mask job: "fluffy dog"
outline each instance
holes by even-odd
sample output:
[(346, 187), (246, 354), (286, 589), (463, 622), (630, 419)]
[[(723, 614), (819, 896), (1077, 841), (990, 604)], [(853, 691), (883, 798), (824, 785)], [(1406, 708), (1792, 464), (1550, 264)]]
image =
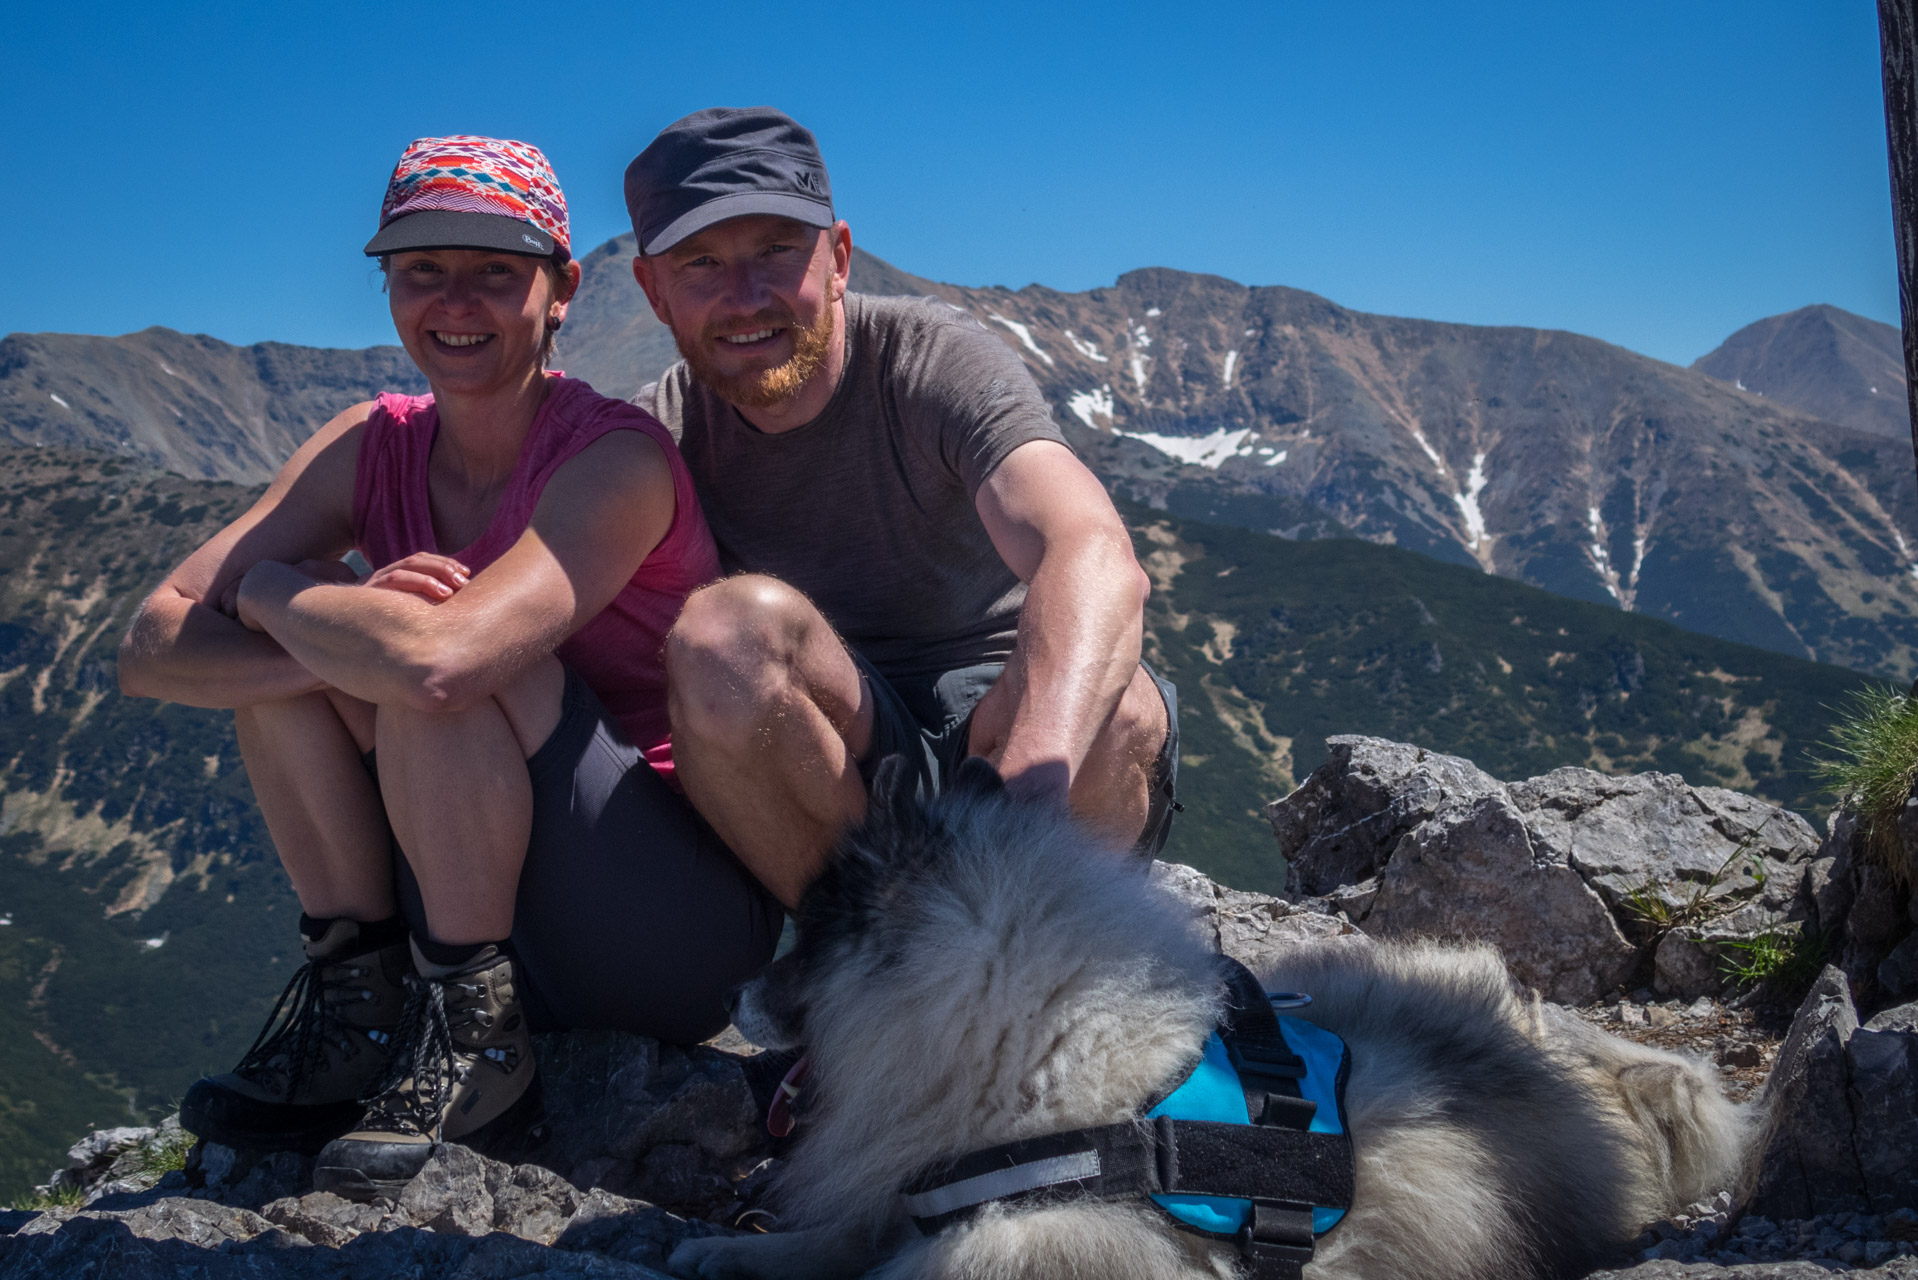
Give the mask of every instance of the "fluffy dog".
[[(1128, 1120), (1190, 1068), (1225, 999), (1218, 967), (1183, 907), (1053, 808), (1012, 800), (988, 767), (970, 764), (949, 794), (925, 807), (911, 799), (900, 770), (883, 767), (866, 825), (843, 842), (798, 909), (798, 945), (743, 990), (736, 1022), (759, 1044), (807, 1047), (812, 1061), (800, 1138), (773, 1189), (782, 1232), (687, 1241), (670, 1258), (676, 1273), (701, 1277), (876, 1277), (1214, 1280), (1235, 1275), (1234, 1250), (1178, 1230), (1150, 1203), (1050, 1200), (991, 1206), (929, 1239), (916, 1233), (901, 1204), (900, 1187), (924, 1167), (996, 1144)], [(1356, 1202), (1341, 1224), (1321, 1239), (1307, 1277), (1459, 1279), (1574, 1277), (1615, 1258), (1642, 1226), (1732, 1183), (1749, 1127), (1704, 1066), (1601, 1034), (1518, 990), (1490, 948), (1343, 941), (1304, 947), (1265, 975), (1266, 986), (1314, 995), (1300, 1015), (1343, 1036), (1351, 1052), (1346, 1114), (1356, 1159)]]

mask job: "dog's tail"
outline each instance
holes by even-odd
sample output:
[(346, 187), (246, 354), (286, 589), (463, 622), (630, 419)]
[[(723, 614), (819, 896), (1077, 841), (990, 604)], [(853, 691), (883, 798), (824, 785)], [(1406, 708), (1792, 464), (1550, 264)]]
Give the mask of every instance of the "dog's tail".
[(1565, 1012), (1546, 1006), (1557, 1043), (1580, 1059), (1581, 1075), (1622, 1124), (1640, 1165), (1641, 1180), (1649, 1202), (1637, 1207), (1648, 1221), (1668, 1216), (1721, 1191), (1731, 1191), (1735, 1199), (1743, 1198), (1746, 1155), (1756, 1135), (1757, 1116), (1751, 1107), (1732, 1103), (1724, 1096), (1714, 1069), (1701, 1061), (1605, 1034)]

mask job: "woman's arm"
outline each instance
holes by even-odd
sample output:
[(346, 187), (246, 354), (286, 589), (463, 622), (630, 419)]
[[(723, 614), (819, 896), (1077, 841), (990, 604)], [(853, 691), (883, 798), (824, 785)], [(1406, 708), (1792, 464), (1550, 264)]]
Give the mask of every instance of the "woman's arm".
[(324, 682), (269, 636), (249, 628), (220, 609), (221, 600), (249, 569), (261, 561), (297, 562), (338, 557), (352, 546), (351, 507), (359, 441), (372, 404), (363, 402), (337, 416), (300, 447), (254, 506), (202, 546), (168, 576), (140, 606), (119, 651), (119, 674), (122, 693), (212, 708), (230, 708), (296, 696), (320, 688)]
[(548, 482), (526, 531), (501, 557), (440, 603), (406, 591), (319, 583), (285, 564), (257, 563), (242, 578), (237, 609), (244, 624), (259, 627), (318, 679), (360, 699), (432, 711), (464, 708), (496, 691), (594, 617), (614, 598), (671, 527), (675, 504), (671, 472), (661, 447), (641, 432), (622, 430), (607, 433), (561, 467)]

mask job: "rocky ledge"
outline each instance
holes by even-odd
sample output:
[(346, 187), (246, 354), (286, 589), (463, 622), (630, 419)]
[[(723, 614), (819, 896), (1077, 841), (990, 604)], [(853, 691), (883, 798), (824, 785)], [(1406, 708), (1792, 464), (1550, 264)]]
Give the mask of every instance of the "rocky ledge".
[[(1295, 871), (1285, 900), (1227, 889), (1186, 866), (1156, 868), (1222, 949), (1251, 965), (1301, 940), (1429, 933), (1490, 939), (1543, 995), (1618, 1034), (1714, 1058), (1736, 1097), (1750, 1097), (1766, 1119), (1743, 1184), (1646, 1231), (1629, 1269), (1602, 1273), (1602, 1280), (1792, 1280), (1844, 1271), (1918, 1280), (1918, 1006), (1901, 964), (1918, 920), (1909, 892), (1853, 856), (1851, 826), (1841, 813), (1823, 840), (1795, 814), (1660, 774), (1617, 779), (1573, 769), (1505, 785), (1460, 760), (1377, 739), (1335, 738), (1328, 763), (1267, 813)], [(737, 1038), (687, 1050), (600, 1031), (538, 1039), (550, 1120), (536, 1139), (484, 1153), (446, 1146), (396, 1201), (361, 1205), (310, 1190), (310, 1163), (289, 1153), (260, 1158), (186, 1140), (175, 1124), (89, 1134), (43, 1189), (41, 1208), (0, 1212), (0, 1278), (414, 1277), (501, 1280), (532, 1276), (657, 1277), (673, 1247), (687, 1236), (776, 1227), (757, 1200), (775, 1158), (759, 1116), (773, 1071)], [(1830, 964), (1798, 976), (1740, 965), (1756, 944)]]

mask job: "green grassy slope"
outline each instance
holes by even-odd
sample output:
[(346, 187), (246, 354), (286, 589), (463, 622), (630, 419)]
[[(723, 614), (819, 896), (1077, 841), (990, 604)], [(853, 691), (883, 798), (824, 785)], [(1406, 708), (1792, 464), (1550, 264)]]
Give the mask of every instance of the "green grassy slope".
[(229, 716), (119, 696), (113, 657), (131, 607), (177, 561), (252, 499), (252, 489), (163, 476), (87, 453), (24, 449), (0, 451), (0, 918), (0, 1024), (0, 1202), (42, 1180), (89, 1124), (128, 1124), (168, 1105), (201, 1071), (228, 1067), (252, 1036), (297, 958), (296, 906), (272, 855), (238, 760)]
[(1514, 780), (1573, 763), (1617, 773), (1657, 770), (1681, 774), (1695, 784), (1731, 786), (1815, 815), (1827, 802), (1805, 759), (1834, 718), (1828, 709), (1869, 680), (1856, 673), (1744, 646), (1391, 548), (1350, 539), (1295, 542), (1128, 507), (1138, 553), (1158, 584), (1148, 614), (1148, 653), (1181, 687), (1183, 813), (1167, 853), (1236, 886), (1277, 892), (1284, 869), (1259, 810), (1323, 762), (1325, 736), (1365, 732), (1469, 758), (1495, 776)]

